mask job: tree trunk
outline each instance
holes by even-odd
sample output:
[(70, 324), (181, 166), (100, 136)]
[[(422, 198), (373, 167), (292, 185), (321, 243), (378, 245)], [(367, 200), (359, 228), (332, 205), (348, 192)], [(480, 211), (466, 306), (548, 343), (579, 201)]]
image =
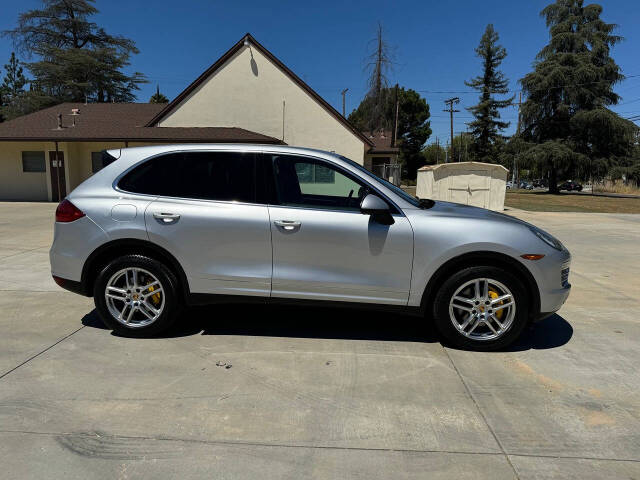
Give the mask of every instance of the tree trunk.
[(551, 165), (550, 167), (549, 174), (549, 187), (548, 192), (551, 193), (555, 194), (559, 193), (557, 182), (557, 171), (555, 167), (556, 166)]

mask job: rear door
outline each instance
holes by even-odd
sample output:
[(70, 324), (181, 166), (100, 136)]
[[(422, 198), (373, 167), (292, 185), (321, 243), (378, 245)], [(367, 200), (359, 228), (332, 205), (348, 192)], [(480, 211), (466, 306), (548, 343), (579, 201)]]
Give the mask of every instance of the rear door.
[(255, 154), (225, 151), (174, 153), (150, 160), (126, 176), (120, 184), (121, 189), (158, 196), (145, 210), (145, 222), (150, 241), (166, 249), (180, 262), (186, 274), (191, 293), (202, 293), (269, 296), (272, 266), (271, 240), (268, 207), (260, 201), (256, 173)]

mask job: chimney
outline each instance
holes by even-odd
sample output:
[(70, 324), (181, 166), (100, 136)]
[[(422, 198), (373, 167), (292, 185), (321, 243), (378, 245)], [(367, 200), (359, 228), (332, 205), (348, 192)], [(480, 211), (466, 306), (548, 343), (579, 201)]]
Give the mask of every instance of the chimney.
[(79, 108), (72, 108), (71, 110), (71, 114), (68, 115), (72, 116), (72, 127), (75, 127), (76, 125), (76, 117), (79, 116), (80, 113)]

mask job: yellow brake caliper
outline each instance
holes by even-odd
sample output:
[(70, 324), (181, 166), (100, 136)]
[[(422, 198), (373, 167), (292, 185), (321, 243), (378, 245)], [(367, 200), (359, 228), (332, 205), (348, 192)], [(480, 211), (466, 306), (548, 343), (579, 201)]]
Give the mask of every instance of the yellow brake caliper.
[[(495, 291), (493, 290), (489, 290), (489, 296), (492, 300), (498, 298), (499, 294)], [(502, 309), (494, 313), (497, 319), (498, 317), (498, 320), (501, 320), (504, 313), (504, 309)], [(496, 303), (496, 307), (497, 305), (501, 305), (505, 302), (503, 301)]]
[[(160, 303), (160, 294), (159, 292), (157, 293), (152, 295), (151, 298), (154, 304), (157, 305)], [(151, 286), (147, 289), (151, 292), (155, 291), (155, 287)]]

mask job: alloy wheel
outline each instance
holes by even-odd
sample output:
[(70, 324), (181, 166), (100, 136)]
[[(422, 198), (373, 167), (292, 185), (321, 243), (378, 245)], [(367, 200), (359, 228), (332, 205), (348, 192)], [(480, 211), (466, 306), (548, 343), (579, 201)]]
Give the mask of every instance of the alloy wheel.
[(449, 316), (453, 325), (459, 333), (470, 339), (482, 341), (494, 340), (502, 336), (511, 326), (515, 318), (516, 308), (515, 298), (510, 290), (502, 283), (489, 278), (478, 278), (466, 282), (458, 288), (452, 296), (449, 303)]
[(163, 286), (156, 276), (144, 269), (136, 267), (129, 267), (118, 271), (111, 276), (106, 285), (105, 292), (105, 297), (108, 309), (113, 318), (123, 325), (129, 328), (140, 328), (145, 327), (155, 322), (163, 312), (165, 304), (165, 298)]

